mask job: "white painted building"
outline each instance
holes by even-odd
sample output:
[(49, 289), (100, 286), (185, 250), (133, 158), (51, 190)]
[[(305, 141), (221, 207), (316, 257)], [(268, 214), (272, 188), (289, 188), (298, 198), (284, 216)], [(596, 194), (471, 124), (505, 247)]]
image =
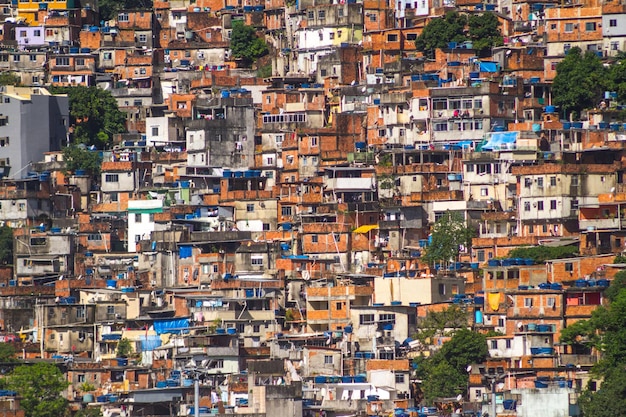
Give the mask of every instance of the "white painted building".
[(163, 212), (163, 200), (128, 200), (128, 231), (127, 236), (128, 252), (136, 252), (136, 245), (140, 240), (149, 239), (155, 228), (154, 214)]

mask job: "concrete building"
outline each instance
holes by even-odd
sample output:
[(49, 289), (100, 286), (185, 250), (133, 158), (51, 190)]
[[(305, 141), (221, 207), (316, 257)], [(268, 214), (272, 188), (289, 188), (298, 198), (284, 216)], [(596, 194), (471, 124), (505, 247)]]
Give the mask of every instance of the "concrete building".
[(69, 102), (67, 96), (53, 95), (43, 88), (19, 88), (7, 86), (0, 94), (0, 165), (11, 166), (9, 176), (23, 178), (27, 176), (29, 163), (44, 160), (44, 154), (50, 151), (59, 150), (67, 140), (67, 131), (69, 124)]

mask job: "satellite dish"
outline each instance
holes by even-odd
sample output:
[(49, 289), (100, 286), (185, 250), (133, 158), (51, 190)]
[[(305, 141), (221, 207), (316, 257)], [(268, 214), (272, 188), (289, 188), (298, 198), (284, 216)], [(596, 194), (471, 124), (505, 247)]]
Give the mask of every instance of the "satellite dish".
[(463, 397), (460, 393), (456, 398), (456, 401), (459, 402), (463, 399)]
[(469, 373), (471, 372), (472, 368), (471, 364), (470, 366), (469, 364), (466, 369), (466, 372)]

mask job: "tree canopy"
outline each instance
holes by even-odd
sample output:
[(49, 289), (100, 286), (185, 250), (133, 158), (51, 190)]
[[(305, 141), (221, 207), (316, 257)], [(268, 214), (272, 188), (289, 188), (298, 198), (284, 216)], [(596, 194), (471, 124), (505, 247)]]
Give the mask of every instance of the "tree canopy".
[(468, 16), (452, 11), (439, 18), (435, 18), (430, 21), (416, 40), (416, 48), (427, 56), (432, 57), (436, 48), (447, 48), (450, 42), (454, 42), (461, 43), (467, 41), (472, 41), (473, 47), (481, 54), (492, 47), (502, 45), (503, 41), (502, 35), (499, 28), (500, 23), (496, 15), (490, 12)]
[(595, 391), (589, 386), (584, 390), (580, 400), (581, 409), (586, 417), (606, 417), (616, 415), (621, 415), (626, 404), (626, 370), (626, 290), (624, 286), (626, 279), (626, 271), (617, 274), (610, 287), (605, 291), (611, 302), (606, 306), (597, 307), (589, 320), (579, 321), (561, 331), (560, 342), (575, 348), (574, 353), (578, 353), (581, 346), (588, 351), (593, 348), (598, 350), (602, 355), (601, 360), (594, 366), (593, 373), (594, 377), (602, 381), (599, 391)]
[(545, 246), (532, 246), (518, 247), (510, 251), (508, 255), (509, 258), (519, 258), (532, 259), (537, 263), (543, 263), (547, 260), (554, 259), (561, 259), (574, 257), (578, 256), (579, 248), (575, 245), (570, 245), (566, 246), (559, 246), (555, 247)]
[(246, 66), (250, 65), (256, 60), (269, 52), (266, 42), (256, 34), (255, 29), (251, 26), (246, 25), (241, 21), (234, 21), (232, 27), (230, 42), (231, 50), (235, 58), (241, 59)]
[(101, 20), (107, 21), (115, 18), (118, 13), (123, 10), (142, 9), (151, 9), (153, 6), (153, 0), (99, 0), (98, 3), (98, 8)]
[(4, 71), (0, 73), (0, 85), (12, 85), (16, 86), (20, 84), (21, 82), (20, 78), (12, 72)]
[(66, 168), (65, 168), (68, 172), (72, 172), (78, 169), (86, 170), (91, 175), (95, 177), (100, 173), (101, 161), (100, 153), (96, 151), (88, 150), (85, 145), (71, 145), (63, 149), (63, 156)]
[(12, 390), (17, 392), (21, 397), (20, 403), (25, 413), (25, 417), (56, 417), (64, 415), (67, 409), (67, 400), (59, 394), (69, 386), (63, 373), (53, 364), (41, 362), (31, 365), (21, 365), (15, 368), (11, 374), (7, 377), (7, 387)]
[(431, 227), (431, 240), (425, 254), (424, 259), (431, 264), (441, 262), (443, 263), (453, 261), (457, 258), (461, 246), (467, 247), (471, 241), (473, 233), (472, 229), (467, 226), (465, 221), (459, 213), (451, 212), (447, 212)]
[(7, 226), (0, 226), (0, 265), (5, 264), (13, 264), (13, 232), (11, 228)]
[(94, 86), (90, 87), (78, 86), (74, 87), (62, 87), (52, 88), (51, 92), (58, 94), (68, 94), (73, 140), (73, 144), (84, 144), (99, 149), (103, 149), (111, 143), (114, 134), (124, 132), (126, 116), (119, 109), (116, 101), (109, 92)]
[(552, 83), (553, 103), (560, 107), (565, 116), (573, 112), (579, 116), (584, 109), (593, 108), (599, 103), (608, 82), (608, 74), (599, 57), (592, 51), (587, 51), (583, 54), (581, 48), (575, 47), (569, 50), (563, 60), (556, 65), (557, 74)]
[(442, 345), (441, 349), (428, 357), (420, 357), (415, 360), (417, 365), (417, 377), (422, 380), (421, 389), (426, 402), (431, 403), (436, 398), (457, 396), (466, 392), (469, 376), (466, 369), (469, 364), (481, 363), (488, 357), (487, 338), (483, 335), (465, 328), (457, 331), (451, 339)]
[(427, 344), (434, 336), (445, 336), (447, 331), (454, 331), (468, 326), (468, 312), (458, 305), (453, 304), (441, 311), (428, 311), (425, 317), (417, 323), (418, 332), (415, 337), (422, 342)]

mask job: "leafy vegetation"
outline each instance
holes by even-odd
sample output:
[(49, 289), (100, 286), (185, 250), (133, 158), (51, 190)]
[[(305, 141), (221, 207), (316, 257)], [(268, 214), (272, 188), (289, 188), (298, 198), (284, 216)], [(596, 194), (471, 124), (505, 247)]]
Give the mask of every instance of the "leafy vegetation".
[(0, 72), (0, 85), (12, 85), (17, 86), (21, 84), (21, 80), (20, 80), (19, 76), (18, 76), (11, 72), (6, 71), (4, 72)]
[(449, 341), (443, 344), (440, 350), (428, 357), (420, 357), (415, 360), (417, 367), (417, 377), (423, 381), (421, 387), (423, 398), (427, 403), (432, 403), (433, 399), (444, 397), (452, 397), (466, 392), (469, 376), (466, 370), (467, 366), (474, 363), (482, 363), (488, 356), (486, 336), (464, 328), (457, 331)]
[(560, 246), (556, 247), (542, 246), (522, 247), (518, 247), (510, 251), (508, 258), (519, 258), (532, 259), (537, 263), (543, 263), (547, 260), (554, 259), (561, 259), (574, 257), (578, 256), (578, 247), (574, 245), (568, 246)]
[(269, 63), (258, 68), (257, 72), (257, 76), (260, 78), (267, 78), (271, 76), (272, 74), (272, 65), (273, 64)]
[(245, 66), (249, 66), (256, 60), (261, 57), (266, 55), (269, 51), (267, 45), (264, 40), (257, 35), (255, 29), (251, 26), (246, 25), (241, 21), (234, 21), (230, 40), (231, 49), (234, 57), (241, 60)]
[(431, 342), (432, 338), (436, 336), (447, 336), (449, 331), (452, 333), (457, 330), (462, 328), (466, 328), (468, 324), (468, 313), (458, 305), (450, 305), (448, 308), (441, 311), (428, 311), (426, 316), (417, 323), (418, 333), (414, 336), (423, 343), (427, 343)]
[(568, 115), (572, 112), (579, 116), (584, 109), (588, 109), (597, 105), (600, 101), (607, 85), (607, 79), (608, 73), (599, 57), (592, 51), (587, 51), (583, 54), (581, 48), (575, 47), (570, 49), (565, 57), (556, 67), (557, 73), (552, 84), (553, 103), (561, 108), (564, 114)]
[(601, 306), (596, 309), (589, 320), (579, 321), (561, 331), (560, 342), (572, 347), (576, 353), (582, 347), (588, 351), (595, 348), (602, 354), (601, 359), (596, 365), (593, 370), (594, 377), (602, 382), (597, 392), (587, 387), (582, 394), (579, 401), (584, 415), (588, 417), (605, 417), (622, 414), (626, 403), (624, 394), (626, 390), (626, 270), (617, 274), (610, 287), (605, 292), (611, 301), (608, 306)]
[(12, 390), (16, 391), (21, 397), (20, 404), (24, 411), (26, 417), (56, 417), (64, 415), (67, 409), (67, 400), (59, 394), (69, 386), (62, 372), (53, 364), (41, 362), (31, 365), (21, 365), (15, 368), (11, 375), (7, 376), (7, 387)]
[(101, 162), (100, 153), (96, 151), (90, 151), (83, 145), (71, 145), (63, 149), (63, 156), (67, 172), (72, 172), (78, 169), (84, 170), (95, 178), (100, 172)]
[(490, 12), (486, 12), (481, 14), (472, 15), (468, 17), (457, 12), (448, 12), (445, 16), (431, 20), (426, 26), (420, 35), (416, 40), (416, 48), (428, 57), (433, 57), (435, 48), (448, 48), (449, 42), (454, 42), (461, 43), (467, 41), (472, 41), (474, 49), (480, 54), (487, 52), (494, 46), (498, 46), (503, 44), (503, 38), (499, 28), (500, 24), (496, 15)]
[(119, 12), (123, 10), (144, 9), (150, 9), (154, 6), (152, 0), (100, 0), (97, 2), (101, 20), (107, 21), (115, 18)]
[(70, 113), (73, 130), (73, 143), (102, 149), (111, 144), (113, 135), (125, 131), (125, 114), (119, 110), (116, 100), (112, 96), (110, 92), (96, 87), (75, 86), (77, 87), (59, 87), (51, 88), (51, 92), (57, 94), (67, 94), (69, 98)]
[(433, 264), (441, 262), (448, 262), (456, 260), (460, 251), (461, 246), (467, 247), (471, 241), (474, 231), (466, 225), (465, 221), (459, 213), (447, 212), (431, 227), (432, 240), (426, 250), (424, 258), (428, 263)]
[(0, 265), (13, 264), (13, 232), (11, 228), (7, 226), (0, 226)]
[(123, 338), (118, 342), (116, 354), (118, 358), (127, 358), (131, 356), (134, 352), (134, 350), (132, 344), (130, 340), (126, 338)]
[(0, 343), (0, 363), (14, 363), (18, 361), (16, 358), (16, 351), (13, 345), (8, 343)]

